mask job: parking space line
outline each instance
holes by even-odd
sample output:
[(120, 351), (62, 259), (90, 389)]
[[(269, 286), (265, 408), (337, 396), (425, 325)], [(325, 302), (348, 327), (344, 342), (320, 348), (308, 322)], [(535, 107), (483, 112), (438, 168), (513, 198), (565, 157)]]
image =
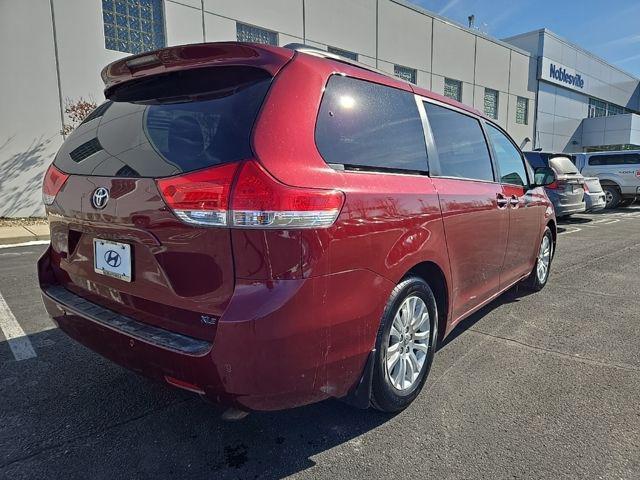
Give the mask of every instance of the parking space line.
[(0, 249), (14, 248), (18, 247), (22, 247), (40, 245), (46, 245), (50, 243), (50, 241), (48, 240), (38, 240), (34, 241), (30, 241), (21, 243), (12, 244), (0, 245)]
[(558, 235), (563, 235), (571, 233), (575, 233), (581, 231), (581, 228), (575, 227), (566, 227), (569, 228), (573, 228), (573, 230), (568, 230), (568, 229), (562, 232), (559, 232)]
[(17, 361), (26, 360), (37, 356), (29, 339), (13, 314), (10, 309), (1, 293), (0, 294), (0, 329), (4, 335), (11, 350), (14, 356)]

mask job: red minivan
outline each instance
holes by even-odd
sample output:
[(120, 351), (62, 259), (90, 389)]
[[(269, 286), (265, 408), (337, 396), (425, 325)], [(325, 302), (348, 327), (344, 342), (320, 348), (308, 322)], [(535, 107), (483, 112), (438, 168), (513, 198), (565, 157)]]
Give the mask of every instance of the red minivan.
[(328, 53), (301, 46), (286, 48), (232, 42), (176, 46), (116, 61), (103, 70), (106, 100), (67, 138), (46, 175), (42, 192), (51, 227), (51, 244), (37, 265), (43, 298), (49, 314), (64, 332), (96, 352), (136, 372), (199, 394), (236, 410), (271, 410), (295, 407), (332, 397), (390, 412), (401, 410), (415, 399), (425, 382), (437, 345), (460, 321), (521, 280), (536, 291), (546, 285), (556, 240), (555, 212), (542, 187), (553, 179), (547, 169), (532, 171), (518, 148), (500, 126), (464, 105)]

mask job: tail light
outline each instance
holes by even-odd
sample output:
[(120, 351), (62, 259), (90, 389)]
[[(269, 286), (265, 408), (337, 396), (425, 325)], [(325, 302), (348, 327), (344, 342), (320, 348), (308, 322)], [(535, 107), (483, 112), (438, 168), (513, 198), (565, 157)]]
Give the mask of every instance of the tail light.
[(589, 193), (589, 189), (587, 184), (586, 182), (582, 185), (585, 193)]
[(557, 181), (555, 181), (550, 184), (546, 186), (546, 188), (554, 190), (556, 190), (560, 188), (560, 186)]
[(52, 164), (48, 169), (45, 175), (42, 188), (43, 198), (44, 205), (52, 205), (58, 193), (61, 189), (69, 176), (58, 169)]
[(177, 217), (187, 223), (212, 226), (227, 226), (227, 215), (231, 185), (239, 164), (228, 164), (180, 176), (157, 180), (158, 187), (166, 203), (173, 211)]
[(231, 204), (233, 225), (240, 227), (279, 228), (293, 228), (328, 227), (334, 223), (342, 207), (344, 196), (342, 192), (331, 190), (324, 190), (292, 187), (280, 183), (272, 177), (255, 161), (248, 161), (242, 167), (237, 182), (233, 189)]
[(176, 177), (158, 180), (158, 186), (167, 204), (180, 219), (188, 223), (213, 226), (229, 226), (245, 228), (325, 228), (331, 226), (338, 217), (344, 201), (344, 195), (341, 191), (294, 187), (283, 184), (275, 179), (253, 159), (240, 164), (230, 164)]

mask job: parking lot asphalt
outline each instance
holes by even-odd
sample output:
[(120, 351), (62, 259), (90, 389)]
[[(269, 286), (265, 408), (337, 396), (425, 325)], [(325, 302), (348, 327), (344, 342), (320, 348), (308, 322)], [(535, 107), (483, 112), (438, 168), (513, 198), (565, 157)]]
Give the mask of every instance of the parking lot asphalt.
[(193, 395), (152, 382), (112, 364), (64, 336), (46, 316), (36, 284), (35, 263), (44, 246), (0, 249), (0, 294), (14, 320), (28, 337), (34, 354), (19, 361), (0, 331), (0, 478), (5, 479), (131, 479), (320, 478), (553, 478), (640, 479), (640, 206), (599, 214), (582, 214), (560, 224), (557, 250), (549, 283), (541, 293), (529, 294), (515, 288), (458, 326), (437, 353), (427, 386), (411, 407), (395, 416), (354, 409), (336, 400), (276, 413), (254, 413), (239, 423), (222, 422), (219, 411)]

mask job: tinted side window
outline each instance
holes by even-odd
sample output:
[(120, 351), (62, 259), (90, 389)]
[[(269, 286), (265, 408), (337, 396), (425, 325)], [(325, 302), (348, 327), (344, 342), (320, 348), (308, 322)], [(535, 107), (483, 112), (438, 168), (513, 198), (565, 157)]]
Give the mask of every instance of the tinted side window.
[(511, 184), (523, 186), (528, 185), (528, 181), (524, 164), (520, 152), (506, 136), (501, 131), (487, 123), (488, 134), (491, 139), (500, 173), (501, 182)]
[(620, 155), (601, 155), (593, 156), (589, 158), (589, 165), (601, 165), (610, 166), (615, 165), (636, 164), (640, 164), (640, 154), (622, 154)]
[(424, 171), (428, 170), (426, 147), (422, 125), (417, 106), (411, 93), (357, 79), (334, 75), (329, 80), (322, 99), (316, 127), (316, 142), (319, 152), (327, 163), (331, 163), (366, 167)]
[(425, 106), (437, 150), (442, 176), (474, 179), (488, 181), (494, 181), (493, 171), (488, 148), (482, 129), (478, 120), (472, 117), (453, 110), (425, 102)]

